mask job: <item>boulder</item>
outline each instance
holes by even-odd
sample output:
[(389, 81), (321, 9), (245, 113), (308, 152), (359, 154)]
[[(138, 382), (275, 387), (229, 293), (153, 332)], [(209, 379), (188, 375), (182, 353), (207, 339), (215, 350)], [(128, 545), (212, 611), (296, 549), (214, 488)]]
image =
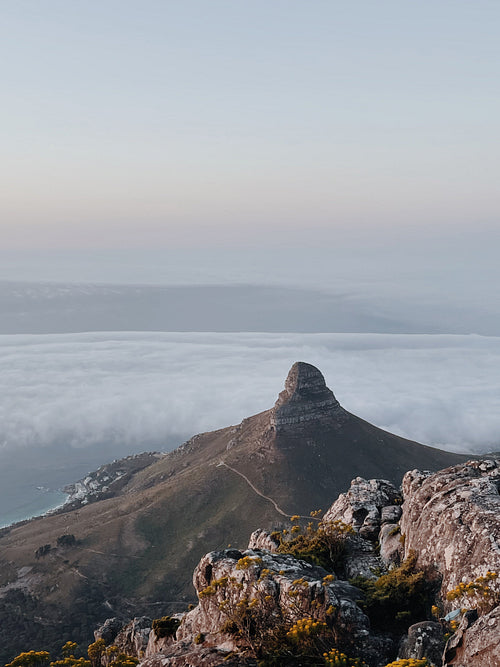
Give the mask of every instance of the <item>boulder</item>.
[(399, 653), (399, 659), (418, 659), (427, 658), (431, 663), (437, 667), (441, 665), (442, 655), (445, 644), (443, 629), (440, 623), (429, 621), (425, 621), (410, 626), (407, 636), (400, 642)]
[[(266, 631), (272, 631), (276, 623), (285, 622), (289, 626), (301, 618), (325, 619), (339, 642), (355, 642), (361, 647), (369, 645), (369, 620), (356, 603), (362, 596), (360, 590), (344, 581), (337, 581), (323, 569), (287, 555), (272, 554), (266, 551), (250, 550), (242, 552), (231, 549), (225, 551), (209, 553), (201, 560), (194, 574), (193, 582), (199, 598), (199, 605), (185, 615), (177, 632), (177, 639), (194, 643), (201, 640), (204, 647), (215, 647), (219, 650), (246, 650), (251, 642), (249, 638), (232, 631), (241, 609), (251, 609), (258, 631), (258, 639), (262, 638)], [(263, 619), (263, 627), (259, 628), (259, 618)]]
[(139, 659), (145, 656), (152, 624), (152, 619), (144, 616), (135, 618), (122, 628), (115, 638), (113, 644), (118, 647), (119, 651), (132, 656), (139, 658)]
[(104, 640), (107, 646), (111, 645), (114, 641), (117, 635), (123, 627), (123, 622), (118, 618), (115, 617), (108, 619), (100, 626), (94, 631), (94, 637), (96, 641), (100, 639)]
[[(480, 605), (480, 600), (474, 597), (449, 602), (445, 594), (462, 582), (470, 582), (490, 571), (500, 572), (500, 471), (499, 462), (491, 460), (474, 461), (448, 468), (433, 474), (416, 470), (407, 473), (403, 480), (404, 505), (400, 525), (404, 540), (405, 557), (413, 550), (418, 554), (417, 565), (430, 571), (434, 570), (441, 579), (441, 600), (446, 613), (458, 606), (473, 608)], [(498, 579), (490, 585), (498, 588)]]
[(248, 549), (253, 549), (266, 550), (275, 553), (280, 545), (279, 541), (273, 538), (270, 533), (262, 529), (257, 529), (251, 534), (248, 546)]
[(403, 548), (399, 524), (386, 523), (382, 525), (379, 535), (379, 541), (380, 547), (379, 554), (383, 564), (385, 567), (398, 566), (401, 562), (401, 557), (403, 552)]
[[(387, 480), (373, 479), (367, 480), (361, 477), (357, 477), (351, 483), (350, 489), (345, 493), (340, 495), (322, 518), (326, 521), (333, 521), (340, 520), (349, 525), (364, 538), (377, 541), (382, 521), (382, 510), (387, 507), (394, 508), (400, 500), (400, 494), (393, 484)], [(398, 509), (392, 509), (385, 513), (386, 521), (393, 520), (398, 514)]]

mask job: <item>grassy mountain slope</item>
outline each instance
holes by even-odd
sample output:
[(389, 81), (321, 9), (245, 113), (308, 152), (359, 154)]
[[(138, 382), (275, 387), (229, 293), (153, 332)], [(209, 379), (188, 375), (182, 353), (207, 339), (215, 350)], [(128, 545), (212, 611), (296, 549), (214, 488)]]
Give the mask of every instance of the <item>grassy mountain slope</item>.
[[(20, 650), (58, 647), (67, 640), (89, 642), (94, 625), (108, 617), (145, 614), (155, 617), (184, 608), (195, 597), (191, 584), (192, 571), (203, 553), (232, 545), (245, 547), (251, 532), (259, 527), (282, 527), (287, 514), (308, 514), (312, 509), (327, 508), (356, 476), (386, 478), (398, 483), (406, 470), (414, 468), (440, 469), (468, 458), (421, 445), (380, 430), (336, 405), (319, 371), (303, 363), (280, 397), (277, 407), (244, 420), (241, 425), (195, 436), (181, 447), (132, 475), (114, 496), (56, 515), (40, 518), (3, 532), (0, 540), (0, 621), (5, 630), (0, 659), (9, 660)], [(75, 535), (75, 546), (57, 546), (57, 538), (66, 534)], [(51, 549), (36, 559), (35, 551), (50, 543)], [(278, 416), (285, 410), (289, 423), (280, 426)], [(23, 626), (23, 634), (14, 629)]]

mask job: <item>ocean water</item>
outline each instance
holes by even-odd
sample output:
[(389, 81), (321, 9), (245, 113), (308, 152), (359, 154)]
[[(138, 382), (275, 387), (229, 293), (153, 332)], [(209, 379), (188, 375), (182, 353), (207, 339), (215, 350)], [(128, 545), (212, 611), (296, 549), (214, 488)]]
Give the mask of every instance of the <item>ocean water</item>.
[(9, 507), (2, 507), (0, 514), (0, 528), (7, 526), (20, 521), (41, 515), (52, 509), (58, 507), (64, 503), (68, 496), (63, 491), (40, 488), (29, 488), (23, 488), (18, 495), (10, 495), (8, 503)]

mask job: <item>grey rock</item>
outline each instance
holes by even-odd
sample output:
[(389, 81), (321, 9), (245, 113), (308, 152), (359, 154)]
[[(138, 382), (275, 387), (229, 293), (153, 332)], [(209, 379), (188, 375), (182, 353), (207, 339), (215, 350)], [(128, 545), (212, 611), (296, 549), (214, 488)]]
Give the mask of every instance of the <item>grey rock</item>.
[(115, 617), (108, 619), (99, 627), (94, 631), (94, 637), (96, 641), (100, 639), (104, 640), (107, 646), (113, 643), (117, 635), (121, 630), (123, 626), (123, 621)]
[(351, 535), (346, 542), (346, 553), (344, 561), (344, 570), (343, 575), (348, 579), (360, 576), (370, 579), (377, 579), (376, 572), (380, 571), (383, 567), (381, 559), (375, 550), (373, 542), (364, 539), (359, 535)]
[[(433, 474), (415, 470), (407, 473), (403, 480), (404, 505), (400, 526), (405, 538), (405, 556), (413, 549), (418, 555), (417, 566), (435, 571), (442, 578), (441, 597), (443, 607), (447, 613), (457, 606), (471, 607), (480, 605), (480, 600), (473, 598), (452, 602), (446, 601), (446, 593), (462, 582), (470, 582), (490, 570), (500, 572), (500, 497), (499, 493), (500, 477), (499, 461), (470, 461), (464, 464), (446, 469)], [(496, 580), (491, 586), (498, 589), (500, 581)]]
[(274, 539), (268, 532), (262, 529), (258, 529), (251, 534), (249, 542), (248, 549), (253, 549), (266, 550), (275, 553), (280, 545), (279, 541)]
[(346, 413), (338, 402), (333, 393), (326, 385), (323, 375), (315, 366), (302, 362), (295, 362), (291, 368), (285, 382), (285, 388), (279, 395), (271, 414), (271, 424), (277, 431), (281, 431), (293, 425), (313, 420), (331, 419), (332, 415), (341, 420)]
[(135, 618), (122, 628), (115, 638), (113, 643), (118, 647), (121, 652), (139, 658), (139, 659), (145, 656), (152, 624), (152, 619), (143, 616)]
[(324, 521), (334, 521), (339, 520), (352, 526), (354, 530), (367, 539), (376, 540), (380, 530), (382, 510), (388, 506), (394, 506), (396, 500), (400, 498), (399, 492), (392, 483), (386, 480), (375, 479), (367, 480), (361, 477), (357, 477), (351, 483), (350, 489), (345, 494), (340, 494), (338, 498), (324, 515)]
[(384, 566), (389, 567), (393, 565), (396, 566), (400, 564), (402, 559), (403, 548), (399, 524), (393, 524), (387, 523), (382, 525), (379, 535), (379, 541), (380, 547), (379, 554)]
[(381, 512), (381, 524), (389, 523), (393, 524), (398, 523), (401, 517), (402, 513), (402, 509), (401, 505), (391, 505), (382, 507)]
[(426, 658), (437, 667), (441, 666), (442, 655), (445, 644), (443, 629), (440, 623), (429, 621), (425, 621), (410, 626), (407, 636), (401, 641), (399, 649), (399, 659), (419, 659)]

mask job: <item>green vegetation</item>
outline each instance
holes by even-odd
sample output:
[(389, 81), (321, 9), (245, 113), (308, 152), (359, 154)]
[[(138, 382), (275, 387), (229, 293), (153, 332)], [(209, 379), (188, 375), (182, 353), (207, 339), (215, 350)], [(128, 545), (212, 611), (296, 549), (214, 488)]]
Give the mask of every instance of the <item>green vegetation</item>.
[(104, 639), (100, 639), (89, 645), (87, 651), (88, 659), (84, 657), (74, 657), (77, 650), (77, 643), (70, 641), (66, 642), (61, 650), (61, 657), (54, 661), (50, 661), (50, 653), (46, 651), (34, 651), (24, 652), (20, 654), (11, 662), (4, 667), (104, 667), (135, 667), (139, 661), (134, 657), (121, 653), (116, 646), (112, 646), (106, 647)]
[(498, 586), (498, 573), (493, 571), (488, 571), (485, 576), (480, 576), (469, 582), (460, 582), (457, 587), (449, 591), (446, 595), (447, 601), (453, 601), (458, 600), (465, 606), (471, 601), (479, 611), (487, 612), (494, 608), (500, 601), (500, 592)]
[[(290, 554), (297, 558), (305, 560), (315, 565), (321, 566), (328, 570), (336, 570), (342, 566), (346, 550), (347, 538), (354, 533), (351, 526), (338, 520), (331, 522), (321, 520), (315, 524), (312, 520), (303, 529), (299, 523), (300, 516), (294, 516), (290, 518), (294, 525), (290, 530), (286, 529), (280, 532), (275, 532), (271, 535), (279, 544), (277, 551), (283, 554)], [(318, 512), (311, 512), (313, 519)]]
[(155, 633), (157, 637), (161, 638), (166, 637), (170, 637), (174, 636), (181, 622), (178, 619), (167, 616), (161, 617), (163, 618), (153, 620), (152, 624), (152, 628)]
[(402, 565), (381, 576), (375, 580), (358, 577), (352, 579), (351, 583), (361, 589), (365, 595), (360, 604), (369, 617), (373, 627), (380, 630), (398, 633), (402, 633), (412, 624), (425, 619), (430, 618), (434, 587), (427, 579), (425, 573), (415, 569), (416, 559), (416, 554), (412, 552)]
[(431, 663), (425, 658), (420, 659), (403, 659), (397, 660), (386, 665), (385, 667), (432, 667)]
[(21, 653), (10, 663), (4, 667), (45, 667), (48, 665), (50, 658), (50, 654), (45, 651), (36, 651), (33, 650)]
[(71, 547), (76, 546), (77, 541), (76, 540), (75, 536), (72, 534), (63, 534), (57, 538), (57, 546), (60, 547)]

